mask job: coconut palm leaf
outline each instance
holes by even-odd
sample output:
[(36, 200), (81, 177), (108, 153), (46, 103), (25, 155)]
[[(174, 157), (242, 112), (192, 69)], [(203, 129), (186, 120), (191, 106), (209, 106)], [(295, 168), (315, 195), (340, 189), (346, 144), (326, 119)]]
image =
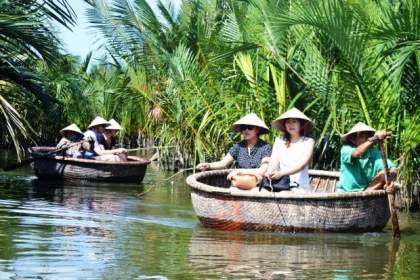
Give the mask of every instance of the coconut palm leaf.
[[(39, 1), (21, 0), (14, 1), (12, 6), (10, 1), (0, 0), (0, 80), (13, 85), (15, 89), (24, 94), (30, 93), (41, 101), (46, 111), (49, 113), (54, 106), (55, 99), (49, 94), (44, 78), (35, 70), (35, 60), (42, 59), (49, 63), (53, 63), (55, 59), (59, 56), (58, 48), (59, 44), (47, 20), (53, 20), (67, 27), (74, 23), (75, 14), (71, 9), (67, 1), (63, 0), (54, 1), (52, 0), (43, 0)], [(23, 126), (25, 122), (11, 103), (7, 102), (3, 91), (0, 91), (2, 117), (5, 121), (9, 137), (14, 144), (16, 151), (20, 151), (18, 143), (18, 132), (25, 136), (27, 136)]]
[[(387, 147), (393, 155), (404, 153), (409, 157), (416, 154), (407, 142), (413, 139), (405, 130), (413, 128), (404, 120), (417, 112), (414, 100), (418, 99), (419, 90), (420, 56), (418, 50), (418, 0), (391, 1), (301, 0), (191, 1), (183, 1), (180, 9), (176, 14), (170, 5), (157, 1), (157, 9), (153, 10), (145, 0), (124, 1), (111, 1), (103, 10), (99, 6), (97, 15), (92, 14), (91, 24), (99, 32), (105, 34), (107, 49), (121, 64), (120, 71), (108, 70), (121, 77), (121, 81), (108, 83), (111, 79), (104, 74), (93, 77), (110, 88), (107, 96), (92, 94), (95, 106), (117, 114), (124, 107), (125, 124), (134, 124), (133, 118), (142, 119), (130, 131), (140, 131), (164, 145), (175, 145), (187, 158), (218, 159), (238, 136), (229, 130), (230, 124), (247, 112), (255, 111), (267, 122), (291, 106), (297, 106), (316, 121), (314, 136), (318, 139), (315, 160), (316, 167), (337, 168), (339, 163), (340, 136), (359, 120), (376, 127), (389, 129), (405, 137), (394, 137)], [(111, 100), (129, 100), (130, 105), (119, 105)], [(128, 87), (121, 86), (125, 78), (129, 78)], [(265, 139), (275, 137), (275, 131)]]
[(7, 128), (6, 129), (10, 136), (10, 138), (17, 153), (18, 159), (20, 161), (20, 156), (22, 152), (22, 148), (19, 141), (19, 134), (26, 138), (28, 136), (26, 128), (27, 127), (19, 114), (9, 102), (5, 98), (0, 95), (0, 110), (1, 116), (4, 120), (3, 125)]

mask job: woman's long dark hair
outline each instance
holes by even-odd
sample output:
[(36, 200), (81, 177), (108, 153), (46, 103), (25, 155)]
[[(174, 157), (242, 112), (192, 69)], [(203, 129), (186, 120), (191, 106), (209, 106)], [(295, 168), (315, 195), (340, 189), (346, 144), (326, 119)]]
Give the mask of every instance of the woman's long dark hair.
[[(299, 130), (300, 136), (306, 136), (306, 138), (309, 134), (309, 130), (305, 128), (307, 127), (306, 126), (310, 125), (308, 121), (302, 119), (298, 119), (298, 120), (300, 124), (300, 132)], [(291, 143), (291, 137), (290, 133), (287, 132), (286, 125), (286, 124), (287, 119), (284, 123), (284, 129), (283, 134), (284, 132), (283, 138), (285, 141), (286, 147), (289, 148)]]

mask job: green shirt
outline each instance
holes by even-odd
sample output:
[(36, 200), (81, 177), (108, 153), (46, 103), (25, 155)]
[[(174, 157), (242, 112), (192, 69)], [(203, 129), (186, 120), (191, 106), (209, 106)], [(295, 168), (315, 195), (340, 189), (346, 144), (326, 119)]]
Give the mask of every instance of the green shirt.
[[(338, 187), (338, 192), (356, 192), (365, 190), (374, 177), (383, 169), (383, 165), (380, 151), (374, 147), (369, 148), (363, 156), (359, 158), (352, 158), (352, 154), (356, 147), (352, 145), (344, 145), (341, 149), (340, 161), (341, 165), (340, 170), (340, 181)], [(393, 168), (396, 166), (389, 160), (387, 160), (389, 169)]]

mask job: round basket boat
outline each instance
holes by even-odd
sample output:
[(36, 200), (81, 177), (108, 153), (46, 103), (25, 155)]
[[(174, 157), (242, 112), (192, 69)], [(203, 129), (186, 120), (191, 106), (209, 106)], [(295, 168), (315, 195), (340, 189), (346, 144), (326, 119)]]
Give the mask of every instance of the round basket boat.
[(198, 173), (191, 175), (187, 178), (187, 184), (192, 187), (191, 196), (193, 207), (199, 219), (204, 226), (226, 230), (282, 231), (303, 231), (362, 232), (379, 231), (384, 228), (390, 218), (386, 192), (382, 190), (378, 191), (369, 191), (349, 193), (336, 193), (336, 187), (339, 177), (339, 172), (315, 170), (309, 170), (310, 175), (311, 193), (297, 194), (290, 191), (270, 192), (263, 189), (260, 193), (257, 187), (251, 190), (241, 190), (230, 186), (230, 182), (226, 178), (230, 170), (218, 170)]
[(116, 182), (139, 183), (143, 180), (147, 167), (150, 161), (136, 157), (128, 157), (128, 162), (117, 162), (72, 158), (60, 156), (50, 156), (46, 157), (45, 153), (55, 149), (51, 147), (32, 147), (31, 156), (35, 159), (31, 166), (36, 176), (41, 179), (48, 180), (53, 180), (74, 181), (81, 182), (85, 181)]

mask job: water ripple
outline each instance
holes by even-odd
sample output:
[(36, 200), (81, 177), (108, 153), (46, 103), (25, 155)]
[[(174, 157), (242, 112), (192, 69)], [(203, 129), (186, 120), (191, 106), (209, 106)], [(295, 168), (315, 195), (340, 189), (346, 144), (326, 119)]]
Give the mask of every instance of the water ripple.
[(228, 232), (206, 229), (199, 225), (191, 206), (189, 188), (182, 182), (177, 182), (176, 187), (168, 187), (163, 183), (141, 197), (135, 196), (159, 181), (151, 173), (143, 186), (132, 186), (124, 188), (116, 185), (96, 186), (60, 185), (48, 184), (23, 178), (0, 178), (0, 279), (300, 279), (304, 278), (325, 279), (382, 279), (387, 278), (420, 279), (420, 238), (420, 216), (400, 214), (403, 238), (397, 247), (390, 239), (390, 227), (381, 233), (367, 234), (310, 234), (238, 232)]

